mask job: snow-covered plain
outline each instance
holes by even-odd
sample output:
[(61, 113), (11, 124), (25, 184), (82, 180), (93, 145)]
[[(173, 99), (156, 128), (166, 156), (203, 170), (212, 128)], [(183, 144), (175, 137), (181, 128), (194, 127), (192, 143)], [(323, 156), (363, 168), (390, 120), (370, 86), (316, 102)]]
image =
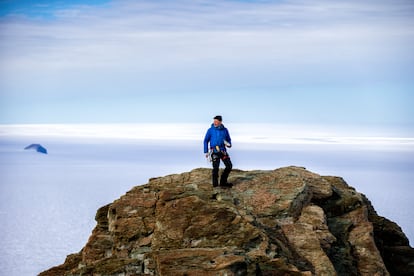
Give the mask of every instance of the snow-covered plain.
[[(197, 167), (211, 167), (203, 154), (202, 140), (209, 125), (189, 124), (123, 124), (117, 125), (0, 125), (0, 220), (0, 275), (34, 275), (52, 266), (63, 263), (66, 255), (79, 251), (86, 242), (95, 224), (94, 217), (98, 208), (118, 198), (135, 185), (145, 184), (152, 177), (188, 171)], [(233, 138), (233, 146), (230, 151), (234, 167), (241, 169), (272, 169), (291, 165), (302, 166), (318, 174), (342, 176), (349, 184), (368, 196), (378, 213), (398, 223), (403, 229), (412, 243), (414, 239), (414, 219), (410, 212), (414, 207), (413, 195), (414, 169), (414, 139), (410, 133), (361, 129), (320, 128), (312, 126), (254, 125), (227, 125)], [(31, 143), (40, 143), (49, 150), (47, 155), (22, 149)]]

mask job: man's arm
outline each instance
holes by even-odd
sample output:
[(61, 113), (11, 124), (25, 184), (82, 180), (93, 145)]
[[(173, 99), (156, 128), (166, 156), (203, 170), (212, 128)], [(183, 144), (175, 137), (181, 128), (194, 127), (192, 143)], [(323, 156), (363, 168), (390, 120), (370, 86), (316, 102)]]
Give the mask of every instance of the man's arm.
[(204, 140), (204, 152), (205, 154), (208, 153), (208, 144), (211, 138), (211, 136), (210, 129), (209, 129), (206, 134)]
[(228, 130), (226, 128), (226, 139), (225, 140), (230, 144), (230, 148), (232, 144), (230, 135)]

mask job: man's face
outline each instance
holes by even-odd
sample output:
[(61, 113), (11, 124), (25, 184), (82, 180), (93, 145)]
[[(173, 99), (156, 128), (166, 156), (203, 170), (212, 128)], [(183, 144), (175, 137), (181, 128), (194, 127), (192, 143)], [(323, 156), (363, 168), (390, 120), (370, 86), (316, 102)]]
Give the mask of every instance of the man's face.
[(220, 126), (222, 122), (216, 119), (214, 119), (213, 123), (215, 127), (216, 127)]

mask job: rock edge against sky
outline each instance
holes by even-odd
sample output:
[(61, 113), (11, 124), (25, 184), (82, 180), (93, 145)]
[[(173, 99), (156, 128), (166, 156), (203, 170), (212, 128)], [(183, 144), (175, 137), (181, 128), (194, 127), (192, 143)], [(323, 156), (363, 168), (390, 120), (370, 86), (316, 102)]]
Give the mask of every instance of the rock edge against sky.
[(210, 182), (211, 169), (196, 169), (189, 172), (150, 179), (148, 184), (135, 187), (120, 198), (98, 210), (96, 216), (97, 224), (84, 248), (79, 252), (68, 256), (64, 264), (51, 268), (40, 275), (189, 275), (414, 275), (414, 249), (410, 247), (408, 239), (397, 224), (378, 215), (368, 199), (351, 187), (341, 177), (321, 176), (300, 167), (286, 167), (270, 171), (233, 171), (230, 178), (235, 187), (226, 190), (213, 188)]

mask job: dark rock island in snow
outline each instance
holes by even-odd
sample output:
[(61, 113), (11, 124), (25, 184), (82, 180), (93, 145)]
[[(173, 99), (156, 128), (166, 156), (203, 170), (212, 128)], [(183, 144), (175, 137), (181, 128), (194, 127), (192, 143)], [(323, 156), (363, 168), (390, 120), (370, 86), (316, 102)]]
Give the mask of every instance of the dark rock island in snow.
[(43, 145), (37, 144), (32, 144), (24, 148), (26, 150), (31, 150), (31, 149), (35, 150), (40, 153), (47, 154), (47, 149), (42, 146)]

